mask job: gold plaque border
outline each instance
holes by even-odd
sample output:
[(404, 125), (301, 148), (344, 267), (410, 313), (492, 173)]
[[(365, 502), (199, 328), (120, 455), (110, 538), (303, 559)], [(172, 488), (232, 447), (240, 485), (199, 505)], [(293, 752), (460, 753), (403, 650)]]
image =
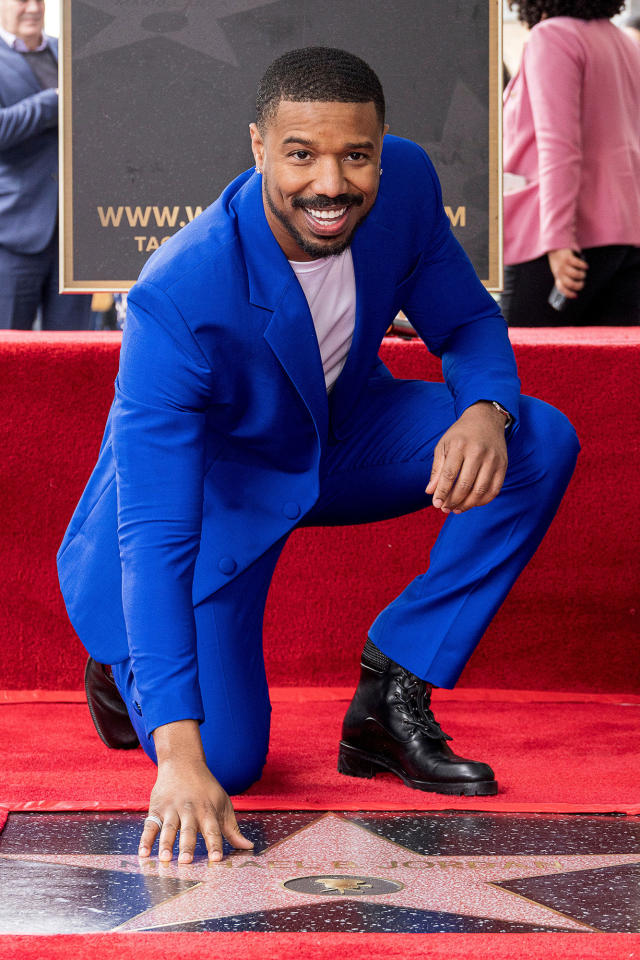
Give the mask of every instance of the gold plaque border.
[[(59, 223), (60, 239), (60, 293), (91, 293), (100, 291), (127, 292), (136, 280), (88, 281), (76, 280), (74, 276), (73, 192), (72, 65), (71, 61), (72, 35), (71, 0), (62, 0), (62, 22), (59, 43), (60, 87), (60, 125), (61, 135), (59, 139), (60, 181)], [(490, 292), (500, 292), (503, 286), (503, 214), (502, 191), (502, 103), (503, 69), (502, 44), (503, 14), (502, 0), (489, 0), (489, 201), (488, 220), (489, 246), (489, 276), (481, 280)]]
[(503, 183), (502, 160), (503, 54), (503, 0), (489, 0), (489, 154), (489, 275), (483, 282), (489, 291), (500, 292), (503, 288)]
[(71, 0), (62, 0), (61, 17), (61, 28), (59, 42), (59, 79), (61, 95), (59, 99), (59, 128), (61, 132), (59, 139), (59, 164), (60, 168), (59, 189), (59, 214), (60, 252), (59, 257), (60, 293), (92, 293), (101, 291), (118, 292), (127, 292), (136, 280), (88, 281), (76, 280), (74, 276), (73, 185), (73, 156), (72, 145), (73, 141), (72, 96), (72, 33)]

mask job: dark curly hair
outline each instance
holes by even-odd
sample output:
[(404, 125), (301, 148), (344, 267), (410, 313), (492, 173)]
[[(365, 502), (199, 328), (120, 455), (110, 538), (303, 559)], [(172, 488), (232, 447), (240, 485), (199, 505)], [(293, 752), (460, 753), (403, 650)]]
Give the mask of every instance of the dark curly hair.
[(259, 84), (256, 103), (256, 123), (261, 130), (274, 116), (281, 100), (360, 103), (373, 102), (382, 127), (384, 123), (385, 101), (381, 84), (376, 74), (367, 63), (355, 55), (340, 49), (316, 46), (292, 50), (278, 57), (267, 69)]
[(517, 10), (519, 19), (531, 28), (537, 24), (545, 17), (567, 16), (585, 20), (605, 18), (609, 19), (623, 10), (625, 3), (617, 0), (509, 0), (509, 7)]

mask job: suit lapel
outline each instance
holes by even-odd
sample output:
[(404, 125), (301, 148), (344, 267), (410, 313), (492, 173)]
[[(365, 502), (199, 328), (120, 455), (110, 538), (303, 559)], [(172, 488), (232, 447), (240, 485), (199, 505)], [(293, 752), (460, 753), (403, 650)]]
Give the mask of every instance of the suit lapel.
[[(5, 59), (8, 63), (12, 70), (19, 74), (26, 83), (30, 86), (34, 93), (40, 93), (41, 87), (34, 72), (21, 54), (16, 50), (6, 44), (0, 36), (0, 60)], [(55, 37), (48, 37), (49, 46), (57, 64), (58, 61), (58, 42)]]
[(10, 47), (0, 38), (0, 60), (4, 59), (10, 68), (16, 72), (34, 93), (40, 92), (41, 88), (33, 72), (21, 54)]
[(264, 332), (265, 339), (289, 378), (302, 398), (314, 421), (319, 442), (324, 445), (328, 428), (328, 402), (320, 352), (312, 319), (305, 296), (285, 256), (274, 237), (265, 216), (262, 197), (261, 178), (254, 173), (231, 204), (236, 211), (239, 232), (248, 273), (250, 302), (254, 305), (273, 312)]
[(272, 317), (264, 335), (271, 348), (305, 403), (315, 423), (320, 445), (324, 445), (328, 429), (328, 405), (326, 387), (318, 343), (312, 319), (305, 296), (294, 274), (292, 279)]

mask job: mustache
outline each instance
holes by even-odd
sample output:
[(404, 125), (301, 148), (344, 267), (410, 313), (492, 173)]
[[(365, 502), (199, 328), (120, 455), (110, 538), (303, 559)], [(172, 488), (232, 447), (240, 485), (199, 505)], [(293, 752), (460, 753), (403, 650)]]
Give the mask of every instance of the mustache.
[(292, 200), (292, 206), (296, 208), (309, 209), (323, 209), (332, 207), (355, 206), (361, 206), (364, 198), (360, 195), (348, 194), (342, 194), (335, 197), (329, 197), (325, 195), (319, 195), (308, 197), (297, 197)]

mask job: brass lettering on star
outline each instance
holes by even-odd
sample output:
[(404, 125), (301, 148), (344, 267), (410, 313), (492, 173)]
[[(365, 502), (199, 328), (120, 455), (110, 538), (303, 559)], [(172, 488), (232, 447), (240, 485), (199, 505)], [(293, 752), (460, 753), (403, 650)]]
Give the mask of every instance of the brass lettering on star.
[[(368, 864), (369, 870), (373, 865), (376, 870), (383, 871), (402, 869), (416, 870), (463, 871), (474, 871), (480, 869), (498, 869), (502, 871), (529, 869), (554, 869), (560, 871), (564, 869), (559, 860), (548, 863), (533, 858), (529, 861), (523, 860), (508, 860), (497, 862), (486, 862), (433, 859), (425, 858), (403, 861), (391, 860), (376, 865)], [(209, 861), (208, 867), (212, 869), (218, 868), (227, 869), (245, 869), (251, 867), (259, 869), (285, 870), (320, 869), (327, 864), (319, 862), (288, 859), (266, 860), (261, 857), (243, 857), (234, 862), (233, 854), (222, 861)], [(359, 865), (354, 861), (343, 861), (335, 860), (330, 865), (335, 870), (357, 870)], [(148, 869), (153, 869), (149, 864)]]

